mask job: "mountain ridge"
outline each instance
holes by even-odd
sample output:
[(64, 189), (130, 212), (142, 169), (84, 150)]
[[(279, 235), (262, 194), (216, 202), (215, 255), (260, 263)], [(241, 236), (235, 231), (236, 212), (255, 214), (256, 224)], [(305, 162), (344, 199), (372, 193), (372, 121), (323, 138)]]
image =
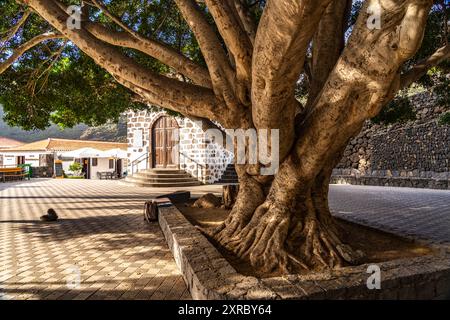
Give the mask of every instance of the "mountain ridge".
[(121, 118), (118, 123), (109, 123), (95, 127), (90, 127), (84, 124), (79, 124), (72, 128), (62, 129), (56, 125), (52, 125), (48, 128), (44, 130), (39, 130), (27, 131), (17, 127), (11, 127), (3, 120), (4, 112), (2, 107), (0, 104), (0, 136), (12, 139), (26, 143), (42, 140), (49, 138), (92, 140), (122, 142), (126, 142), (126, 121), (125, 116)]

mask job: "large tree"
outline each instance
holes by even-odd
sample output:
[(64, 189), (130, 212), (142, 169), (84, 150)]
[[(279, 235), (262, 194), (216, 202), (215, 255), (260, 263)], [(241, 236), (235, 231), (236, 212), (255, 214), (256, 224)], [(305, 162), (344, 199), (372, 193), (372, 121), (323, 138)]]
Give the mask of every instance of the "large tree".
[[(307, 269), (331, 268), (358, 263), (362, 254), (341, 241), (341, 236), (328, 207), (328, 186), (332, 170), (339, 160), (349, 140), (360, 131), (365, 120), (373, 117), (403, 89), (426, 74), (427, 70), (445, 61), (450, 55), (447, 36), (447, 19), (444, 14), (437, 50), (418, 60), (415, 55), (421, 46), (429, 14), (440, 10), (445, 13), (445, 1), (417, 0), (366, 0), (362, 6), (355, 21), (351, 0), (283, 0), (251, 1), (239, 0), (107, 1), (93, 0), (84, 2), (80, 28), (69, 28), (67, 6), (77, 1), (40, 0), (11, 1), (2, 2), (2, 15), (17, 16), (8, 32), (4, 32), (2, 43), (7, 47), (0, 62), (0, 74), (12, 66), (11, 76), (22, 71), (20, 63), (14, 64), (36, 46), (79, 49), (113, 77), (109, 82), (112, 90), (119, 90), (114, 84), (119, 83), (139, 101), (172, 110), (187, 116), (213, 121), (229, 129), (279, 129), (280, 139), (279, 149), (280, 167), (274, 176), (261, 175), (262, 164), (236, 166), (240, 184), (239, 194), (228, 218), (220, 227), (207, 231), (219, 244), (262, 271), (283, 273)], [(181, 22), (172, 17), (172, 23), (177, 23), (178, 37), (158, 29), (171, 14), (185, 19)], [(301, 104), (296, 97), (297, 84), (302, 79), (308, 82), (307, 103)], [(166, 14), (157, 19), (149, 13), (151, 6), (161, 8)], [(27, 19), (41, 19), (32, 24), (34, 32), (26, 33)], [(71, 59), (78, 59), (81, 53), (65, 55)], [(47, 55), (40, 47), (39, 57)]]

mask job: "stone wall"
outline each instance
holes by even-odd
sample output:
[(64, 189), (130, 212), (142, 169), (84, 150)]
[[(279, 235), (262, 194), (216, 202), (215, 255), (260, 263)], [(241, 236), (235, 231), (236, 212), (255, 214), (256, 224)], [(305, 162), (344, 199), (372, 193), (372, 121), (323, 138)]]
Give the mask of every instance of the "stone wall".
[[(228, 165), (233, 159), (233, 154), (229, 152), (224, 148), (208, 139), (202, 129), (202, 125), (201, 121), (193, 121), (187, 118), (179, 117), (175, 117), (179, 127), (179, 142), (178, 146), (181, 154), (179, 157), (180, 169), (183, 169), (204, 183), (212, 183), (219, 180)], [(151, 129), (154, 122), (161, 116), (167, 114), (163, 111), (159, 112), (141, 111), (137, 112), (129, 111), (127, 114), (127, 133), (128, 153), (129, 163), (139, 158), (145, 159), (145, 155), (151, 151)], [(147, 169), (147, 165), (144, 161), (139, 164), (138, 170)], [(131, 167), (128, 171), (131, 173)]]
[[(378, 180), (370, 179), (360, 179), (360, 177), (407, 178), (414, 184), (421, 187), (430, 183), (425, 179), (443, 180), (450, 180), (450, 126), (438, 125), (439, 116), (450, 109), (450, 107), (437, 104), (436, 97), (426, 91), (409, 97), (417, 113), (417, 120), (402, 124), (396, 124), (387, 126), (372, 124), (368, 121), (359, 135), (350, 142), (340, 163), (334, 171), (334, 176), (352, 176), (359, 179), (358, 185), (366, 183), (370, 180), (372, 184), (376, 184)], [(402, 182), (379, 180), (388, 185), (396, 185)]]
[(53, 166), (47, 166), (43, 167), (32, 167), (32, 178), (51, 178), (53, 175)]
[(204, 183), (213, 183), (219, 180), (225, 171), (228, 164), (232, 162), (233, 158), (233, 154), (229, 152), (224, 148), (216, 143), (214, 143), (208, 138), (203, 130), (201, 121), (193, 121), (187, 118), (177, 118), (180, 128), (180, 140), (179, 147), (181, 152), (180, 161), (180, 167)]

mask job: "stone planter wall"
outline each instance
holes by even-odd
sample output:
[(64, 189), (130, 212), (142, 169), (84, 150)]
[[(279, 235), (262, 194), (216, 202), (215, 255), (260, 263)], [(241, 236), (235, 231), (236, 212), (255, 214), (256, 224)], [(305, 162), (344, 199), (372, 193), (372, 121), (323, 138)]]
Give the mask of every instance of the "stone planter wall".
[(401, 259), (376, 264), (381, 268), (381, 289), (369, 290), (367, 286), (368, 272), (368, 265), (363, 265), (356, 267), (347, 267), (332, 272), (322, 273), (316, 273), (308, 276), (292, 275), (262, 279), (241, 275), (229, 264), (212, 244), (202, 235), (198, 229), (188, 222), (178, 209), (169, 202), (159, 204), (159, 223), (177, 264), (189, 289), (193, 299), (299, 299), (303, 300), (308, 299), (446, 299), (450, 293), (450, 252), (443, 250), (438, 254), (409, 259)]

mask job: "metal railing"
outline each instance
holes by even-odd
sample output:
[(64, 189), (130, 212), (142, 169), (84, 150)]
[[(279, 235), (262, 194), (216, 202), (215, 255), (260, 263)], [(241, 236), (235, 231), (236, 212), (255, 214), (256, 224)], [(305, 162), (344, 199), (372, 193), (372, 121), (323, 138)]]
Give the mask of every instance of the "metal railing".
[[(194, 159), (183, 153), (184, 152), (179, 151), (179, 160), (180, 170), (182, 162), (181, 159), (184, 158), (185, 172), (187, 168), (186, 159), (194, 163), (196, 167), (195, 172), (196, 170), (196, 176), (197, 180), (200, 180), (201, 177), (203, 182), (203, 177), (204, 176), (200, 177), (200, 171), (207, 167), (206, 166), (199, 163)], [(200, 167), (200, 170), (199, 169)]]
[[(201, 172), (207, 167), (205, 165), (201, 164), (196, 160), (191, 157), (180, 151), (178, 152), (179, 156), (178, 160), (180, 169), (182, 169), (182, 165), (183, 163), (185, 167), (184, 170), (188, 169), (187, 168), (187, 165), (186, 160), (188, 160), (195, 165), (195, 176), (198, 180), (203, 179), (203, 176), (201, 176)], [(145, 170), (149, 170), (149, 161), (150, 155), (149, 153), (145, 153), (140, 156), (131, 162), (131, 173), (132, 175), (136, 173), (140, 170), (139, 166), (144, 160), (145, 162)], [(184, 159), (184, 161), (181, 160)]]
[[(150, 153), (144, 153), (136, 159), (131, 162), (131, 173), (132, 175), (137, 172), (139, 171), (139, 164), (143, 162), (144, 161), (146, 161), (145, 166), (145, 170), (149, 169), (149, 162), (148, 160), (150, 155), (148, 154)], [(135, 172), (135, 168), (137, 169)]]

